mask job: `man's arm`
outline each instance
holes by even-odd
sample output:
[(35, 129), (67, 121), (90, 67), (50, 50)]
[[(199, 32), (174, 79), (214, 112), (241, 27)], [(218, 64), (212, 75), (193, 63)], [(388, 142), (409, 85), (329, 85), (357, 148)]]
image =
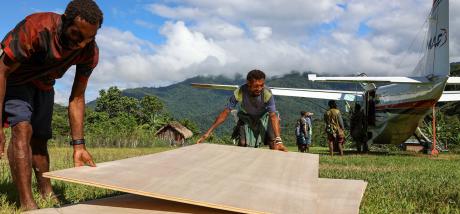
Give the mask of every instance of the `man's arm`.
[(270, 112), (269, 115), (271, 122), (275, 137), (275, 138), (280, 137), (280, 129), (278, 117), (276, 113), (274, 112)]
[(275, 140), (273, 149), (275, 150), (286, 151), (288, 150), (284, 147), (284, 146), (281, 140), (280, 130), (279, 119), (276, 113), (277, 112), (269, 112), (269, 116), (271, 121), (273, 132), (274, 130)]
[(267, 102), (265, 104), (266, 109), (269, 113), (269, 116), (272, 127), (274, 133), (273, 133), (275, 137), (275, 142), (270, 142), (273, 144), (273, 148), (271, 148), (271, 149), (283, 151), (287, 151), (287, 150), (283, 145), (281, 137), (281, 134), (279, 122), (279, 118), (277, 114), (275, 101), (273, 95), (271, 95)]
[(0, 122), (2, 123), (0, 126), (0, 159), (1, 159), (3, 155), (5, 150), (4, 151), (6, 141), (3, 129), (3, 106), (6, 89), (6, 81), (9, 74), (11, 72), (15, 70), (19, 67), (19, 65), (21, 64), (12, 62), (3, 52), (0, 48), (0, 105)]
[(217, 117), (214, 122), (211, 126), (206, 132), (197, 142), (197, 144), (201, 143), (208, 138), (212, 131), (224, 122), (228, 116), (231, 110), (232, 109), (226, 108), (217, 116)]
[[(84, 140), (84, 122), (85, 104), (85, 100), (84, 96), (87, 84), (87, 78), (82, 76), (79, 72), (76, 72), (71, 94), (69, 100), (68, 114), (71, 131), (72, 140)], [(94, 167), (96, 166), (92, 159), (91, 155), (86, 149), (85, 144), (81, 144), (77, 145), (73, 145), (74, 151), (73, 155), (74, 163), (75, 167), (82, 166), (86, 164)]]

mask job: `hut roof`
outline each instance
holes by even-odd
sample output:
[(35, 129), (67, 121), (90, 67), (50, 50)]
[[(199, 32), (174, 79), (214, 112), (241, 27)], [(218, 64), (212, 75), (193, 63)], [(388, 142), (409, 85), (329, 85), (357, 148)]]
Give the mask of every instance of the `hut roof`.
[(183, 138), (189, 138), (193, 136), (193, 135), (192, 131), (191, 131), (181, 124), (181, 123), (174, 121), (171, 122), (165, 125), (156, 132), (155, 135), (157, 135), (166, 128), (169, 127), (173, 128), (174, 129), (182, 135), (185, 137)]

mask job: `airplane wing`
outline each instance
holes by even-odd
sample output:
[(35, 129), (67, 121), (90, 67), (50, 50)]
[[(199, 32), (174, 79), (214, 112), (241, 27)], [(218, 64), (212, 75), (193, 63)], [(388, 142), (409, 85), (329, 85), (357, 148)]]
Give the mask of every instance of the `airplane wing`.
[(299, 97), (310, 98), (321, 99), (334, 100), (357, 101), (362, 100), (363, 92), (353, 91), (343, 91), (329, 90), (307, 89), (289, 88), (285, 88), (269, 87), (274, 95), (283, 96)]
[(460, 101), (460, 91), (444, 91), (441, 97), (438, 101), (439, 102), (451, 102)]
[[(269, 87), (275, 96), (284, 96), (297, 97), (310, 98), (321, 99), (334, 100), (357, 101), (362, 100), (363, 92), (353, 91), (345, 91), (327, 90), (311, 89), (289, 88)], [(234, 85), (230, 85), (208, 84), (192, 83), (192, 87), (199, 88), (211, 89), (226, 90), (235, 90), (240, 86)]]
[(312, 81), (325, 82), (338, 82), (359, 83), (410, 83), (414, 84), (427, 83), (431, 82), (425, 77), (369, 77), (365, 76), (347, 77), (317, 77), (316, 74), (308, 74), (308, 80)]
[(209, 89), (226, 90), (234, 91), (235, 90), (240, 86), (236, 85), (229, 85), (213, 84), (209, 84), (195, 83), (191, 83), (192, 87), (198, 88)]
[(460, 84), (460, 77), (449, 77), (447, 81), (447, 84), (452, 85)]

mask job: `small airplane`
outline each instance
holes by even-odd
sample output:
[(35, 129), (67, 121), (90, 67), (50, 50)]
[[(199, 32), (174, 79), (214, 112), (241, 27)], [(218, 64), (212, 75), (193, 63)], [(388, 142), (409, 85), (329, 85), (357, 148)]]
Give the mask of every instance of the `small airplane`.
[[(287, 88), (270, 87), (274, 95), (346, 101), (361, 102), (364, 108), (368, 123), (366, 124), (369, 144), (402, 144), (414, 134), (421, 120), (433, 109), (437, 102), (447, 102), (460, 101), (460, 91), (444, 91), (446, 84), (460, 84), (460, 77), (450, 77), (449, 50), (449, 0), (434, 0), (429, 17), (428, 39), (424, 55), (420, 60), (412, 73), (416, 75), (411, 77), (370, 77), (363, 75), (351, 77), (318, 77), (314, 74), (308, 75), (309, 81), (351, 83), (360, 83), (364, 91), (345, 91)], [(192, 83), (192, 87), (227, 90), (235, 90), (240, 86), (234, 85), (225, 85)], [(433, 134), (433, 147), (432, 154), (437, 154), (435, 134)], [(435, 120), (433, 120), (433, 133), (435, 133)], [(375, 83), (382, 85), (377, 87)]]

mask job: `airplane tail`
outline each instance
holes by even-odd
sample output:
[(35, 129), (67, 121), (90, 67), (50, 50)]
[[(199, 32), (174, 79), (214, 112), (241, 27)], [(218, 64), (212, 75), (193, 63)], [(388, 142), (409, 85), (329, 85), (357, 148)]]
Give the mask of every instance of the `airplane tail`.
[(414, 74), (418, 74), (419, 76), (432, 77), (446, 77), (450, 74), (449, 55), (449, 0), (433, 0), (433, 4), (431, 12), (429, 18), (429, 28), (427, 34), (427, 40), (425, 54), (423, 58), (420, 61), (415, 69)]

